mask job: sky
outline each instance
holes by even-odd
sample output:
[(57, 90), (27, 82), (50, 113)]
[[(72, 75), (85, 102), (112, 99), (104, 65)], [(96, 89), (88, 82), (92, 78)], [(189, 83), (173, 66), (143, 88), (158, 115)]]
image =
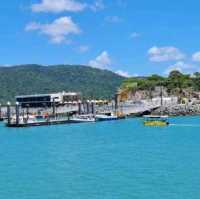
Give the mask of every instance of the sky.
[(98, 68), (111, 70), (124, 76), (131, 76), (157, 74), (166, 75), (173, 70), (178, 70), (184, 73), (192, 73), (200, 70), (200, 1), (196, 0), (176, 0), (172, 1), (160, 0), (141, 0), (139, 1), (133, 0), (29, 0), (9, 0), (1, 2), (0, 7), (0, 66), (7, 66), (25, 64), (40, 64), (44, 65), (65, 64), (76, 64), (87, 65)]

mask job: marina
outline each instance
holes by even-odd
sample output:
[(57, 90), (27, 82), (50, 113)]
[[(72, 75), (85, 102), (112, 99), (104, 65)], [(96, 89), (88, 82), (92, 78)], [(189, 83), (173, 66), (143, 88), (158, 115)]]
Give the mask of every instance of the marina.
[[(5, 107), (4, 105), (4, 111), (0, 111), (3, 115), (2, 120), (4, 120), (7, 127), (20, 127), (18, 128), (36, 126), (57, 125), (61, 124), (82, 123), (91, 122), (110, 121), (122, 119), (126, 119), (128, 117), (132, 117), (146, 114), (159, 107), (158, 103), (154, 104), (149, 102), (147, 106), (144, 101), (142, 106), (141, 104), (127, 104), (121, 103), (116, 95), (115, 100), (83, 100), (80, 93), (68, 92), (64, 92), (49, 94), (44, 94), (21, 96), (17, 96), (15, 105), (13, 107), (9, 101)], [(2, 106), (0, 106), (1, 110), (2, 110)]]
[[(163, 97), (163, 88), (159, 87), (157, 94), (159, 97), (148, 99), (133, 100), (123, 99), (119, 92), (116, 93), (115, 98), (106, 100), (88, 99), (83, 99), (80, 93), (62, 91), (58, 93), (30, 95), (16, 96), (16, 102), (14, 105), (9, 102), (5, 105), (0, 105), (0, 121), (4, 121), (5, 126), (11, 128), (18, 128), (55, 125), (78, 123), (92, 123), (96, 122), (120, 120), (135, 117), (143, 117), (143, 122), (144, 126), (169, 126), (168, 116), (163, 111), (166, 107), (177, 106), (177, 97)], [(155, 114), (157, 110), (160, 110), (159, 114)]]
[(199, 11), (200, 1), (173, 1), (93, 0), (13, 0), (1, 2), (0, 33), (0, 139), (0, 199), (200, 199), (200, 76)]

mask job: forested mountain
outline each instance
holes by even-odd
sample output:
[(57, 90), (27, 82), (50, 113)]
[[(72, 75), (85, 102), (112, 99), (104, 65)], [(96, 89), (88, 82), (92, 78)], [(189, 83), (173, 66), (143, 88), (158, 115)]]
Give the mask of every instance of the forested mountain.
[(111, 98), (113, 97), (117, 89), (125, 78), (122, 77), (110, 71), (106, 70), (102, 70), (85, 66), (76, 65), (56, 65), (52, 66), (30, 65), (17, 65), (19, 66), (5, 67), (0, 67), (0, 101), (4, 103), (8, 100), (13, 101), (16, 95), (34, 94), (43, 93), (48, 93), (64, 91), (68, 91), (81, 92), (84, 97), (89, 98), (99, 98), (97, 99)]

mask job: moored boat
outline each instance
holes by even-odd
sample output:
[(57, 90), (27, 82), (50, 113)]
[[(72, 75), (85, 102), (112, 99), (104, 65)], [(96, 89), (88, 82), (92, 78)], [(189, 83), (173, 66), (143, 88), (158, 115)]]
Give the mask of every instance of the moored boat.
[(72, 123), (82, 123), (91, 122), (95, 122), (96, 121), (94, 116), (92, 115), (75, 115), (77, 116), (73, 116), (72, 119), (71, 117), (69, 121)]
[(152, 115), (148, 115), (143, 117), (145, 119), (144, 121), (144, 125), (147, 126), (167, 126), (169, 125), (168, 116), (160, 116)]
[(111, 113), (109, 114), (99, 114), (95, 116), (97, 122), (98, 121), (105, 121), (118, 120), (119, 119), (118, 116), (115, 115)]

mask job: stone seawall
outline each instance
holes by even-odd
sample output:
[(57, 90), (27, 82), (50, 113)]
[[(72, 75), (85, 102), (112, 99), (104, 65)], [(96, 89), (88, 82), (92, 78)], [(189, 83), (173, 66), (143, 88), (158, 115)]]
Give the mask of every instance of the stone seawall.
[(178, 105), (169, 106), (165, 107), (159, 108), (153, 111), (152, 114), (160, 114), (172, 116), (187, 115), (200, 115), (200, 104), (193, 105), (187, 104), (180, 104)]

